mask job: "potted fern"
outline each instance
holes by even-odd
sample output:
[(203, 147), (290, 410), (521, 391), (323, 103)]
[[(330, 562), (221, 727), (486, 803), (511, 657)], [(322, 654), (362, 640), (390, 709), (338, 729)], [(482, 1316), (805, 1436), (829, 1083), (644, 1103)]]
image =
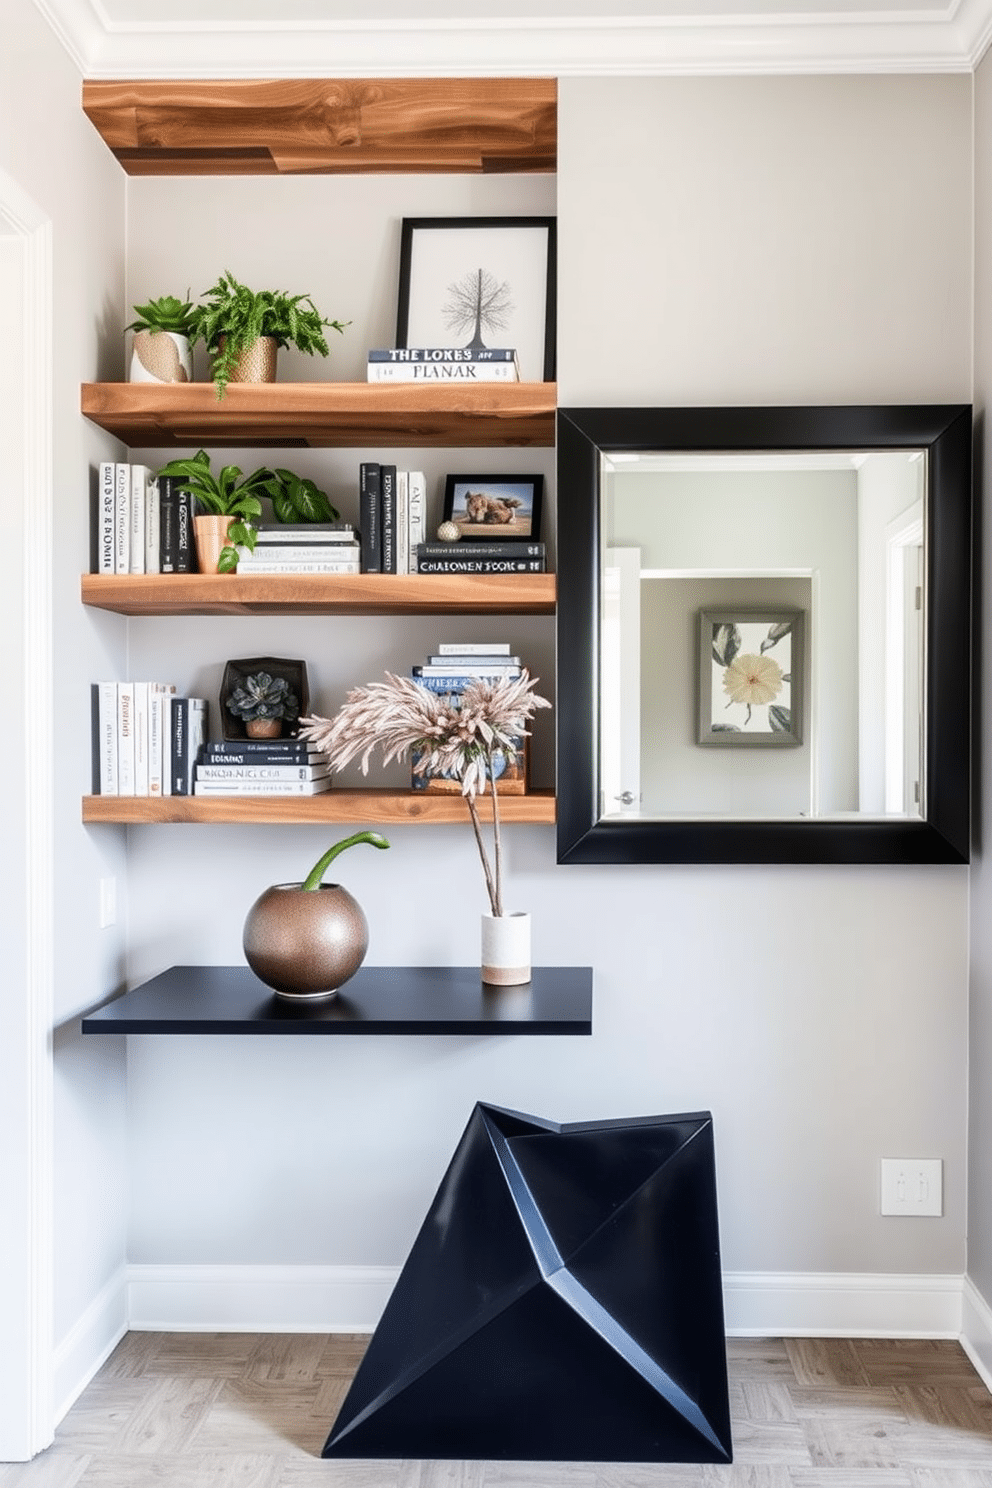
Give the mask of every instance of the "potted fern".
[(346, 323), (323, 318), (308, 294), (290, 295), (280, 291), (253, 291), (226, 270), (193, 313), (194, 340), (203, 340), (212, 359), (212, 375), (218, 398), (222, 398), (229, 382), (266, 382), (275, 380), (277, 349), (291, 345), (304, 354), (328, 356), (329, 348), (323, 331), (328, 328), (343, 332)]
[(152, 299), (146, 304), (133, 306), (138, 318), (124, 329), (134, 332), (129, 378), (133, 382), (179, 383), (192, 381), (192, 342), (195, 312), (193, 304), (170, 295)]

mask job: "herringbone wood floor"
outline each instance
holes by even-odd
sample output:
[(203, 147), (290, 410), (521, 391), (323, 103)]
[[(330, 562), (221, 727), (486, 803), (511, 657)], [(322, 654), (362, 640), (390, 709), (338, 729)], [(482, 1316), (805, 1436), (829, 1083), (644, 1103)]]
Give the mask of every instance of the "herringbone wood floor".
[(315, 1335), (179, 1334), (128, 1334), (63, 1422), (54, 1445), (29, 1465), (0, 1465), (1, 1488), (316, 1488), (727, 1488), (992, 1488), (992, 1399), (957, 1343), (933, 1341), (799, 1340), (730, 1340), (728, 1347), (735, 1462), (729, 1467), (459, 1462), (323, 1462), (318, 1455), (364, 1348), (365, 1338)]

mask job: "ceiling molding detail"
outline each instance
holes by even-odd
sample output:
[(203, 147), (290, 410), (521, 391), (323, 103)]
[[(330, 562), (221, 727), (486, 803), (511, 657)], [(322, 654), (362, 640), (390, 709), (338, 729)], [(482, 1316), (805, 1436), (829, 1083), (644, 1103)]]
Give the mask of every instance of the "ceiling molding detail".
[(308, 76), (637, 75), (968, 72), (974, 69), (992, 38), (992, 0), (954, 0), (945, 9), (736, 15), (408, 21), (257, 24), (208, 20), (190, 25), (169, 22), (120, 25), (109, 21), (97, 0), (33, 0), (86, 78), (170, 78)]

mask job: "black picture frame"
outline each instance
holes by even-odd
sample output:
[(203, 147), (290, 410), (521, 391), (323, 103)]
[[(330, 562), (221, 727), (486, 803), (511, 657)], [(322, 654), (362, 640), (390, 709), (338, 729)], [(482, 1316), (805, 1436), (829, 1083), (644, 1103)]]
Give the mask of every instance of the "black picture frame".
[[(558, 490), (568, 492), (569, 518), (558, 530), (558, 680), (557, 855), (560, 863), (770, 863), (907, 864), (968, 863), (970, 850), (972, 575), (972, 412), (970, 404), (727, 408), (563, 408), (558, 411)], [(603, 455), (626, 451), (722, 452), (923, 450), (927, 456), (926, 545), (925, 817), (777, 820), (603, 818), (600, 810), (597, 747), (600, 653), (601, 488)]]
[(282, 729), (275, 742), (296, 738), (299, 734), (300, 718), (309, 713), (310, 699), (307, 666), (303, 660), (272, 657), (254, 657), (228, 661), (225, 665), (219, 697), (219, 709), (223, 741), (240, 741), (250, 738), (246, 723), (228, 709), (228, 702), (238, 687), (243, 686), (247, 679), (261, 672), (286, 682), (298, 700), (298, 715), (293, 721), (284, 721)]
[[(704, 747), (741, 748), (786, 748), (801, 745), (803, 738), (805, 675), (805, 613), (795, 608), (764, 608), (756, 610), (738, 606), (727, 609), (705, 609), (699, 611), (698, 658), (699, 673), (697, 742)], [(753, 705), (749, 700), (733, 701), (724, 680), (728, 669), (741, 659), (735, 647), (742, 653), (758, 651), (758, 664), (769, 660), (780, 672), (773, 684), (778, 690), (767, 706)], [(718, 632), (737, 638), (728, 651), (718, 646)], [(783, 666), (779, 667), (783, 649), (788, 654)], [(715, 699), (720, 696), (719, 712)]]
[(479, 475), (447, 474), (445, 484), (443, 520), (459, 527), (460, 537), (470, 541), (540, 541), (544, 478), (542, 474), (493, 474)]
[(509, 288), (505, 325), (490, 332), (500, 337), (486, 344), (517, 349), (521, 382), (555, 381), (556, 314), (556, 219), (552, 216), (501, 217), (403, 218), (401, 228), (396, 345), (401, 348), (467, 345), (464, 339), (453, 341), (453, 332), (444, 315), (445, 294), (469, 273), (481, 267)]

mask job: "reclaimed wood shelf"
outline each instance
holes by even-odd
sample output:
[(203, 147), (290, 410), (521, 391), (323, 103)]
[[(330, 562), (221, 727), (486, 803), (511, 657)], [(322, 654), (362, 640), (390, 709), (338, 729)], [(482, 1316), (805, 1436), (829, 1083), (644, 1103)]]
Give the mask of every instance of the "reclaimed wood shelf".
[(556, 383), (486, 383), (469, 386), (331, 382), (231, 384), (219, 401), (212, 382), (187, 384), (87, 383), (81, 387), (81, 411), (85, 416), (133, 449), (219, 445), (301, 447), (551, 447), (555, 443)]
[[(137, 797), (87, 794), (82, 801), (82, 822), (132, 825), (182, 823), (213, 824), (290, 824), (297, 825), (339, 823), (374, 825), (418, 825), (471, 824), (468, 809), (460, 794), (418, 792), (380, 788), (348, 789), (336, 788), (317, 796), (197, 796)], [(500, 794), (498, 803), (503, 824), (555, 824), (556, 802), (552, 791), (535, 790), (523, 795)], [(487, 798), (482, 805), (483, 821), (488, 820), (491, 807)]]
[(440, 575), (348, 574), (326, 575), (266, 575), (240, 576), (236, 574), (81, 575), (82, 603), (128, 616), (324, 614), (329, 615), (554, 614), (556, 605), (556, 577), (551, 574)]
[(557, 153), (557, 84), (553, 78), (446, 78), (85, 81), (82, 90), (82, 107), (128, 175), (240, 175), (347, 173), (519, 173), (554, 172)]
[(296, 1006), (276, 997), (247, 967), (176, 966), (83, 1017), (82, 1034), (138, 1034), (439, 1035), (589, 1035), (592, 1031), (592, 969), (588, 967), (533, 967), (530, 983), (517, 987), (491, 988), (482, 984), (478, 967), (362, 967), (337, 995), (323, 1003)]

